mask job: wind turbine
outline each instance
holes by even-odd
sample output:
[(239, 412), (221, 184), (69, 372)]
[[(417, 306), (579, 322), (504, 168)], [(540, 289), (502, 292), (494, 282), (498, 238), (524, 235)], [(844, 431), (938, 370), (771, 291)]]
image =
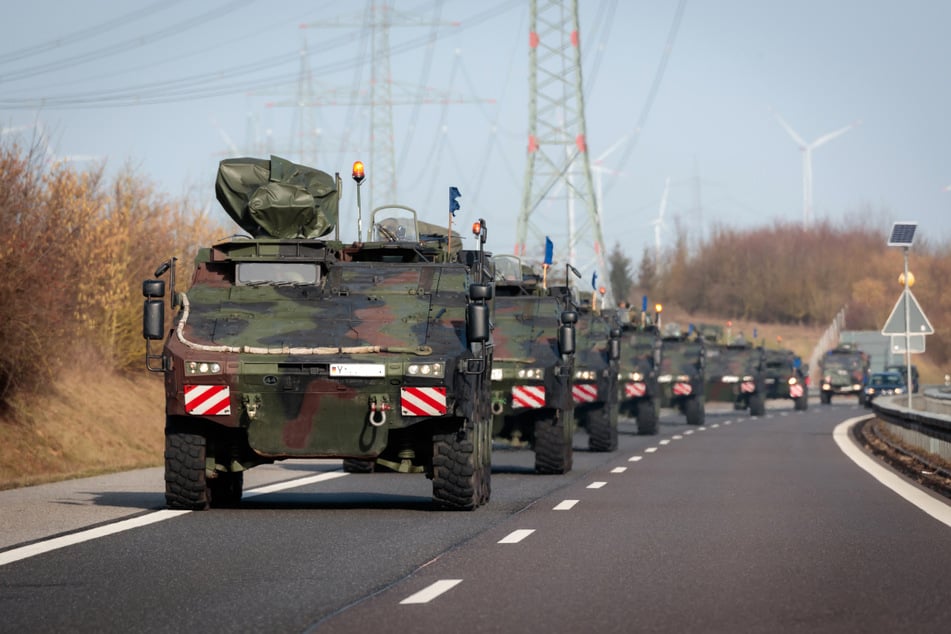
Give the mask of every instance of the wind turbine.
[(654, 226), (655, 249), (655, 267), (659, 265), (661, 254), (661, 232), (664, 227), (664, 215), (666, 210), (668, 198), (670, 176), (665, 179), (665, 185), (660, 204), (658, 216), (650, 224)]
[(774, 111), (775, 116), (780, 124), (798, 145), (803, 157), (803, 223), (807, 228), (812, 221), (813, 211), (812, 155), (812, 151), (847, 132), (860, 124), (862, 120), (857, 120), (844, 127), (821, 136), (810, 143), (805, 142), (778, 113)]

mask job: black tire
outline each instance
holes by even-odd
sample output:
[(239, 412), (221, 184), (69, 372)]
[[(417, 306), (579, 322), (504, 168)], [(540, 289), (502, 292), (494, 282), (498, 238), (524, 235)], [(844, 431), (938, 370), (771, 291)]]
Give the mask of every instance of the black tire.
[(794, 404), (795, 410), (800, 411), (804, 411), (808, 409), (808, 393), (804, 393), (801, 397), (794, 399)]
[(830, 393), (823, 391), (820, 395), (821, 404), (826, 405), (830, 404), (832, 397)]
[(572, 435), (570, 425), (565, 424), (571, 415), (570, 411), (560, 410), (554, 410), (554, 414), (549, 416), (542, 415), (535, 420), (534, 435), (535, 471), (540, 474), (564, 474), (571, 470), (573, 462), (573, 456)]
[(165, 461), (166, 505), (170, 509), (205, 510), (211, 506), (212, 493), (206, 478), (205, 464), (207, 441), (204, 435), (193, 433), (188, 433), (178, 430), (174, 424), (167, 423), (165, 433)]
[(433, 476), (433, 501), (443, 508), (453, 510), (472, 510), (487, 502), (490, 496), (491, 457), (491, 426), (488, 416), (475, 422), (466, 421), (462, 430), (445, 433), (434, 433)]
[(619, 413), (617, 401), (617, 390), (615, 385), (613, 390), (609, 389), (608, 392), (615, 394), (600, 407), (589, 412), (586, 421), (589, 438), (589, 450), (593, 452), (606, 452), (618, 450), (618, 423)]
[(765, 398), (762, 392), (756, 392), (750, 396), (749, 403), (750, 415), (759, 417), (765, 415), (766, 411), (766, 403)]
[(658, 409), (653, 399), (645, 398), (638, 404), (637, 417), (637, 429), (639, 435), (656, 435), (658, 431), (659, 414)]
[(375, 461), (348, 458), (344, 458), (342, 462), (342, 470), (347, 473), (360, 474), (372, 473), (374, 471)]
[(697, 396), (693, 396), (685, 400), (684, 407), (684, 412), (686, 416), (686, 421), (688, 425), (694, 425), (696, 426), (703, 425), (705, 421), (705, 410), (702, 400)]

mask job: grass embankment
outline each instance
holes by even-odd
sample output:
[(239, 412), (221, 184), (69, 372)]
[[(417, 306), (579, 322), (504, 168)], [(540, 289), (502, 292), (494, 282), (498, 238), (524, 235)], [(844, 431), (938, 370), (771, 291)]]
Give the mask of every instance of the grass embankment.
[(164, 392), (161, 377), (144, 375), (124, 377), (89, 369), (75, 368), (63, 374), (47, 393), (17, 399), (10, 410), (0, 418), (0, 490), (36, 484), (162, 464), (164, 447)]

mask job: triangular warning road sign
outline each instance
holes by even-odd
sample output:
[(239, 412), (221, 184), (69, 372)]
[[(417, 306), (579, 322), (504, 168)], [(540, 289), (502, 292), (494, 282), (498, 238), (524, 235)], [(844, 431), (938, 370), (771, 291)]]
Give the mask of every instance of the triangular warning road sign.
[(887, 320), (885, 325), (881, 331), (883, 335), (897, 335), (906, 333), (905, 313), (907, 300), (908, 306), (908, 326), (907, 331), (912, 334), (925, 335), (933, 334), (934, 330), (911, 291), (906, 289), (900, 297)]

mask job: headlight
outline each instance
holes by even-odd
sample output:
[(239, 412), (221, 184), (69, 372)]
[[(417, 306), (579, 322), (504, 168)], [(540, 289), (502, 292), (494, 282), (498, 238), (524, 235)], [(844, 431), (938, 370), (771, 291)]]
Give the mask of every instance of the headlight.
[(444, 373), (444, 366), (440, 363), (430, 363), (418, 364), (414, 363), (408, 365), (406, 368), (406, 374), (413, 376), (420, 376), (441, 378)]
[(644, 379), (643, 375), (639, 372), (632, 372), (628, 374), (627, 379), (634, 382), (638, 382)]
[(520, 379), (542, 379), (544, 375), (544, 370), (541, 368), (523, 368), (518, 370), (516, 376)]
[(875, 389), (870, 387), (865, 390), (867, 394), (874, 394)]
[(743, 381), (746, 382), (750, 382), (754, 381), (754, 377), (750, 375), (747, 375), (743, 377)]
[(220, 374), (222, 370), (221, 365), (216, 362), (186, 361), (185, 364), (185, 371), (186, 375), (211, 375)]
[(903, 388), (899, 387), (896, 387), (894, 391), (895, 394), (901, 394), (904, 392)]
[(788, 384), (791, 385), (795, 385), (798, 381), (796, 377), (790, 377), (788, 380)]
[(661, 383), (670, 383), (672, 379), (672, 375), (668, 374), (663, 374), (665, 375), (660, 375), (658, 378), (658, 382)]
[(490, 380), (494, 381), (503, 380), (503, 372), (502, 368), (492, 368)]
[(574, 376), (575, 380), (584, 380), (588, 381), (596, 379), (596, 372), (589, 370), (577, 370)]
[(689, 382), (691, 378), (687, 375), (679, 375), (675, 378), (675, 382), (684, 383)]

